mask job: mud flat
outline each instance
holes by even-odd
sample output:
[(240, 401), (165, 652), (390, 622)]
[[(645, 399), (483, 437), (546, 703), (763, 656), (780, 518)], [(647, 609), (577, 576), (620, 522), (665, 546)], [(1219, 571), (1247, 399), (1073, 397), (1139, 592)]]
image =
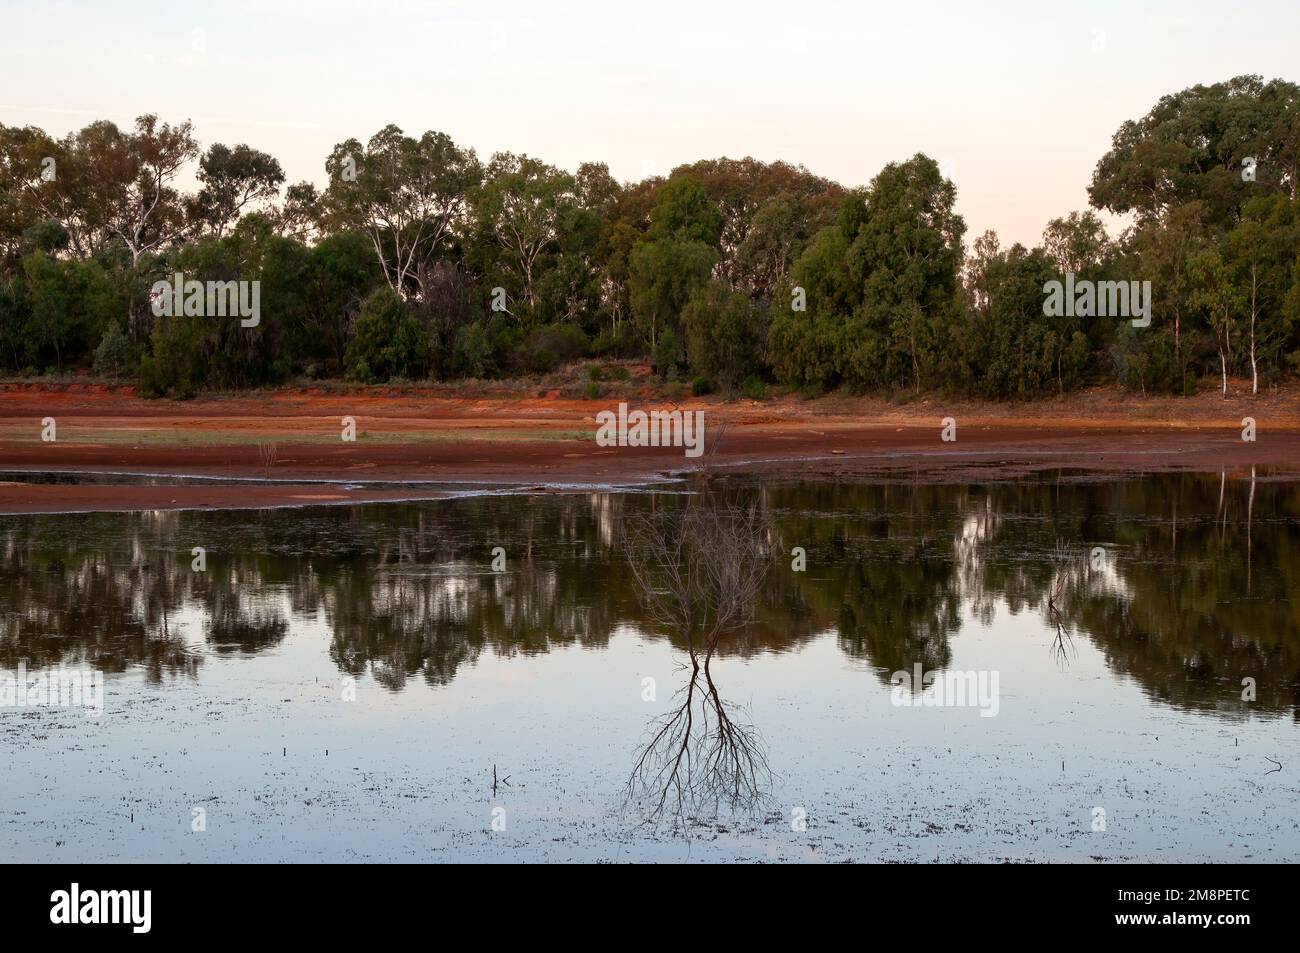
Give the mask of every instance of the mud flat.
[[(915, 478), (952, 482), (1014, 476), (1043, 470), (1249, 472), (1271, 480), (1300, 474), (1300, 387), (1256, 397), (1137, 398), (1101, 390), (1021, 407), (926, 399), (902, 406), (871, 398), (780, 399), (766, 402), (701, 399), (678, 403), (623, 397), (638, 408), (703, 410), (713, 450), (705, 463), (687, 457), (681, 448), (598, 447), (594, 415), (617, 404), (616, 399), (574, 400), (549, 392), (539, 397), (450, 395), (436, 390), (280, 391), (179, 402), (140, 399), (128, 389), (72, 384), (58, 388), (0, 384), (0, 472), (0, 513), (285, 506), (443, 497), (447, 491), (429, 484), (471, 484), (560, 492), (654, 483), (706, 465), (720, 472), (853, 478), (907, 471)], [(150, 482), (32, 483), (21, 473), (136, 474)], [(51, 416), (57, 423), (57, 440), (41, 441), (41, 422)], [(950, 417), (956, 422), (956, 441), (941, 440), (942, 420)], [(342, 440), (342, 418), (355, 418), (356, 441)], [(1242, 440), (1244, 418), (1256, 421), (1256, 440)], [(275, 463), (265, 465), (261, 447), (275, 444)], [(197, 478), (172, 486), (167, 479)]]

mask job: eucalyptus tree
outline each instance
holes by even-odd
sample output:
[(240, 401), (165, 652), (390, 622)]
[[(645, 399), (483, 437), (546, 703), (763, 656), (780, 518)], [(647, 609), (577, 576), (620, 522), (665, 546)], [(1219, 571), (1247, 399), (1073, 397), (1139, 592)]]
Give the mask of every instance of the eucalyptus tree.
[(1210, 245), (1200, 250), (1189, 260), (1189, 271), (1192, 282), (1191, 302), (1213, 334), (1220, 367), (1222, 397), (1227, 400), (1229, 372), (1234, 363), (1233, 335), (1243, 303), (1241, 291), (1233, 282), (1232, 270), (1218, 247)]
[(567, 213), (578, 205), (577, 184), (573, 175), (530, 156), (502, 152), (494, 155), (487, 167), (483, 183), (473, 194), (473, 207), (476, 230), (488, 249), (492, 264), (506, 270), (532, 311), (538, 306), (538, 288), (546, 257), (558, 251), (561, 223)]
[(459, 148), (446, 133), (429, 131), (416, 140), (391, 123), (375, 134), (364, 147), (354, 138), (336, 145), (325, 163), (330, 182), (323, 198), (324, 216), (333, 230), (355, 229), (368, 235), (389, 286), (402, 295), (423, 294), (422, 275), (430, 272), (432, 264), (448, 251), (452, 239), (465, 225), (468, 197), (480, 180), (482, 170), (473, 150)]
[(43, 131), (35, 127), (10, 127), (0, 124), (0, 273), (7, 273), (14, 267), (22, 251), (24, 233), (44, 218), (54, 218), (39, 208), (35, 191), (42, 178), (44, 158), (57, 150), (55, 144)]
[(1265, 375), (1273, 377), (1281, 370), (1279, 358), (1296, 330), (1295, 316), (1287, 309), (1287, 297), (1300, 289), (1300, 215), (1295, 202), (1283, 194), (1277, 193), (1251, 201), (1246, 207), (1241, 222), (1223, 240), (1223, 252), (1241, 303), (1253, 393), (1258, 393), (1263, 362)]
[[(714, 274), (733, 288), (761, 298), (786, 274), (782, 271), (773, 277), (772, 270), (789, 265), (819, 228), (831, 222), (845, 191), (841, 186), (814, 174), (802, 166), (779, 161), (769, 163), (750, 157), (736, 159), (723, 157), (675, 167), (669, 181), (685, 177), (699, 185), (721, 215), (721, 228), (716, 245), (720, 257)], [(779, 199), (772, 209), (760, 217), (761, 209)], [(781, 250), (783, 242), (795, 247)], [(767, 232), (754, 237), (755, 230)]]
[(888, 386), (910, 380), (915, 391), (937, 382), (929, 373), (937, 369), (939, 353), (949, 341), (960, 307), (959, 276), (963, 251), (964, 220), (954, 212), (956, 190), (932, 158), (919, 154), (903, 163), (890, 163), (873, 180), (867, 194), (865, 213), (849, 247), (846, 264), (851, 279), (862, 286), (861, 310), (868, 331), (877, 347), (860, 353), (853, 369), (856, 377), (868, 381), (880, 373)]
[(152, 115), (139, 118), (135, 134), (123, 132), (112, 121), (95, 121), (57, 141), (36, 127), (0, 128), (0, 164), (7, 230), (18, 234), (42, 220), (58, 222), (68, 234), (68, 253), (82, 260), (91, 258), (110, 241), (120, 239), (131, 248), (133, 261), (144, 252), (179, 236), (182, 217), (178, 197), (169, 185), (194, 152), (187, 124), (178, 130), (158, 126)]
[(1060, 274), (1073, 273), (1077, 276), (1084, 276), (1100, 268), (1113, 253), (1113, 247), (1104, 225), (1096, 214), (1090, 210), (1080, 212), (1071, 212), (1068, 216), (1052, 219), (1045, 228), (1042, 238), (1042, 249), (1054, 264)]
[(650, 226), (645, 239), (633, 249), (629, 258), (629, 287), (632, 312), (652, 352), (661, 347), (661, 337), (668, 343), (663, 357), (656, 355), (655, 365), (676, 363), (685, 355), (680, 333), (682, 311), (694, 295), (706, 285), (719, 259), (718, 247), (724, 223), (722, 213), (699, 184), (688, 178), (676, 178), (663, 187), (650, 214)]
[(281, 235), (293, 238), (306, 244), (313, 244), (319, 236), (323, 212), (322, 197), (316, 186), (307, 180), (290, 185), (286, 188), (283, 203), (278, 211), (277, 222)]
[(101, 190), (109, 199), (109, 228), (128, 248), (135, 266), (143, 254), (169, 246), (183, 236), (187, 230), (181, 195), (173, 186), (184, 167), (197, 157), (199, 149), (189, 120), (174, 126), (159, 120), (156, 115), (148, 114), (136, 119), (133, 133), (117, 136), (107, 135), (81, 157), (80, 170), (88, 177), (87, 190)]
[(1243, 206), (1250, 198), (1278, 190), (1295, 196), (1300, 100), (1300, 86), (1278, 79), (1265, 83), (1261, 76), (1245, 75), (1210, 85), (1198, 85), (1162, 97), (1142, 119), (1125, 121), (1114, 135), (1111, 148), (1098, 162), (1089, 191), (1092, 205), (1119, 213), (1133, 213), (1139, 221), (1163, 220), (1174, 207), (1195, 201), (1201, 203), (1207, 225), (1216, 235), (1234, 226)]
[[(1184, 392), (1192, 385), (1188, 373), (1197, 348), (1188, 346), (1189, 331), (1195, 336), (1192, 277), (1190, 273), (1190, 262), (1209, 241), (1202, 203), (1194, 201), (1172, 207), (1165, 212), (1162, 220), (1146, 220), (1139, 224), (1131, 238), (1130, 244), (1143, 278), (1151, 280), (1154, 298), (1153, 309), (1161, 323), (1172, 322), (1172, 368), (1178, 378), (1154, 383)], [(1166, 336), (1158, 333), (1149, 347)]]
[(266, 153), (242, 143), (233, 147), (218, 143), (211, 146), (200, 160), (197, 175), (201, 188), (191, 203), (191, 215), (219, 239), (244, 210), (264, 206), (277, 197), (285, 176), (278, 160)]

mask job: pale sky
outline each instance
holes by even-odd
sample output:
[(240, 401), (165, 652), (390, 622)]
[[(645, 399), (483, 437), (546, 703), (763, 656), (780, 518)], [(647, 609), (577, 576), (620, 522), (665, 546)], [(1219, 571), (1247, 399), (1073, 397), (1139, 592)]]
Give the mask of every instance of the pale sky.
[(571, 170), (584, 160), (606, 161), (617, 178), (631, 181), (697, 159), (722, 156), (784, 159), (850, 186), (866, 184), (886, 162), (924, 152), (939, 160), (955, 181), (969, 241), (989, 227), (1009, 242), (1035, 243), (1048, 219), (1086, 207), (1090, 174), (1122, 120), (1142, 116), (1162, 94), (1248, 72), (1300, 82), (1300, 3), (1295, 0), (1144, 2), (834, 2), (830, 0), (630, 3), (565, 0), (543, 3), (449, 0), (227, 0), (217, 3), (0, 0), (0, 123), (38, 125), (59, 136), (98, 117), (127, 125), (141, 112), (155, 112), (169, 121), (191, 118), (202, 144), (247, 142), (278, 157), (289, 180), (325, 181), (324, 159), (334, 144), (353, 135), (363, 141), (391, 121), (412, 135), (435, 128), (486, 157), (498, 149), (525, 152)]

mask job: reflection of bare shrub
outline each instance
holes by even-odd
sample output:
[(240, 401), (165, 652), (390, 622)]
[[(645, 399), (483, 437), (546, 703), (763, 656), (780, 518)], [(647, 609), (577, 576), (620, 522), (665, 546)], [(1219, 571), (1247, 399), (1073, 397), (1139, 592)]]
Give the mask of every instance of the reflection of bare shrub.
[(1055, 573), (1047, 598), (1047, 616), (1057, 632), (1048, 652), (1057, 664), (1064, 667), (1078, 654), (1065, 627), (1062, 609), (1068, 578), (1079, 571), (1077, 565), (1083, 557), (1075, 557), (1068, 545), (1059, 539), (1054, 552), (1053, 562)]
[(756, 503), (745, 507), (731, 506), (708, 493), (687, 495), (685, 504), (631, 520), (626, 536), (629, 563), (651, 622), (685, 635), (694, 664), (702, 653), (705, 664), (716, 650), (720, 637), (752, 622), (755, 601), (760, 593), (773, 557), (768, 545), (769, 527), (766, 515)]
[(679, 704), (652, 724), (650, 738), (637, 759), (626, 787), (627, 804), (638, 801), (646, 821), (653, 824), (668, 817), (683, 825), (691, 818), (726, 810), (753, 809), (762, 802), (770, 780), (770, 770), (762, 743), (754, 727), (734, 720), (731, 706), (720, 698), (707, 663), (700, 667), (693, 663), (686, 686), (676, 694)]
[(709, 667), (721, 638), (748, 625), (774, 556), (767, 545), (772, 533), (765, 513), (755, 504), (743, 507), (728, 504), (707, 491), (686, 496), (683, 504), (631, 521), (626, 532), (627, 557), (651, 622), (684, 635), (689, 652), (689, 677), (674, 709), (651, 725), (649, 740), (637, 760), (626, 788), (628, 804), (638, 800), (648, 823), (670, 818), (684, 825), (691, 817), (726, 810), (753, 809), (761, 802), (771, 775), (761, 741), (752, 726), (736, 722), (716, 686)]
[(259, 442), (258, 446), (259, 458), (263, 469), (264, 477), (269, 476), (269, 471), (275, 464), (278, 454), (278, 446), (273, 442)]

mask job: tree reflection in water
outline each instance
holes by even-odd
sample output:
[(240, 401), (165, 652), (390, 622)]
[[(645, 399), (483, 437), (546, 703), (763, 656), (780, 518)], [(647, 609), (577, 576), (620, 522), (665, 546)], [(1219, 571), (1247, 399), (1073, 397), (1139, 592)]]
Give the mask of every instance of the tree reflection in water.
[(635, 517), (626, 522), (625, 551), (649, 624), (685, 639), (687, 684), (674, 694), (675, 707), (651, 724), (648, 743), (641, 749), (626, 787), (627, 805), (636, 804), (648, 824), (667, 820), (685, 833), (690, 822), (728, 810), (752, 810), (764, 801), (771, 778), (763, 743), (754, 727), (736, 716), (737, 709), (721, 697), (711, 667), (722, 638), (741, 631), (753, 622), (756, 604), (773, 563), (773, 530), (760, 501), (730, 501), (705, 484), (699, 491), (671, 500), (650, 514)]
[[(749, 512), (780, 539), (807, 551), (809, 572), (795, 573), (779, 560), (757, 586), (744, 625), (723, 627), (711, 638), (651, 613), (619, 528), (642, 520), (647, 533), (687, 517), (707, 524), (704, 494), (689, 508), (680, 493), (491, 496), (433, 503), (260, 512), (187, 512), (7, 517), (0, 521), (0, 667), (90, 664), (110, 673), (138, 669), (154, 682), (202, 676), (203, 659), (215, 654), (256, 655), (274, 648), (297, 626), (321, 623), (328, 631), (330, 657), (340, 669), (400, 692), (414, 682), (444, 687), (486, 653), (501, 657), (545, 653), (558, 646), (604, 647), (622, 626), (662, 639), (695, 660), (778, 654), (828, 636), (886, 687), (891, 671), (949, 667), (962, 626), (1030, 613), (1040, 615), (1057, 652), (1094, 645), (1111, 672), (1131, 678), (1152, 698), (1177, 707), (1235, 718), (1249, 716), (1240, 698), (1242, 678), (1255, 678), (1258, 692), (1248, 711), (1300, 713), (1300, 532), (1300, 485), (1247, 473), (1094, 479), (1056, 473), (978, 486), (880, 480), (873, 482), (737, 481), (707, 497), (738, 520)], [(509, 554), (507, 573), (490, 571), (491, 547), (500, 544)], [(193, 546), (207, 547), (206, 573), (190, 568)], [(708, 681), (701, 675), (692, 698), (708, 700)]]

